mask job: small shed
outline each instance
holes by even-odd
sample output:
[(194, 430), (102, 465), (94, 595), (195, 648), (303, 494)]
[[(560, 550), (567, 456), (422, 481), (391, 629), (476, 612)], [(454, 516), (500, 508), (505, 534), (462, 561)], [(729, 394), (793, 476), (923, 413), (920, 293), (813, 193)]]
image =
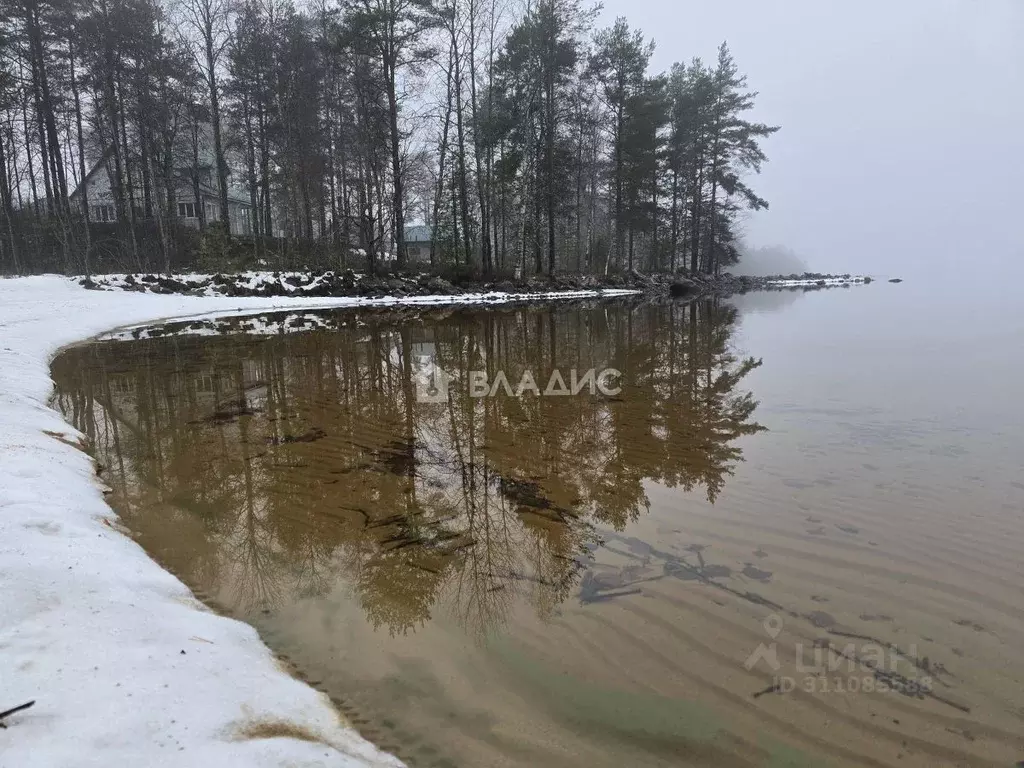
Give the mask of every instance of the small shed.
[(416, 264), (429, 265), (430, 257), (433, 239), (433, 232), (431, 227), (426, 225), (413, 225), (405, 228), (405, 246), (409, 264)]

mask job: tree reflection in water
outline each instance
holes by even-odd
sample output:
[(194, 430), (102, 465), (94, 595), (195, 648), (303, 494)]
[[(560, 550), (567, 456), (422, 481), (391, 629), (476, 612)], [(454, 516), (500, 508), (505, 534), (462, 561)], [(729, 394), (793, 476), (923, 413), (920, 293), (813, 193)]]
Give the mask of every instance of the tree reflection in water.
[[(342, 580), (350, 584), (373, 627), (406, 634), (444, 605), (469, 631), (483, 633), (505, 622), (517, 598), (529, 601), (540, 615), (548, 615), (580, 584), (604, 530), (621, 531), (649, 505), (644, 485), (651, 482), (703, 492), (712, 503), (743, 454), (735, 439), (764, 429), (751, 420), (757, 402), (738, 385), (760, 361), (736, 358), (729, 346), (737, 315), (726, 303), (707, 301), (687, 305), (608, 303), (485, 310), (320, 313), (215, 322), (222, 334), (200, 335), (201, 323), (167, 325), (156, 338), (102, 341), (69, 350), (53, 362), (58, 403), (70, 422), (89, 437), (116, 510), (152, 553), (194, 588), (239, 614), (251, 613), (300, 596), (321, 594)], [(552, 371), (614, 368), (622, 373), (620, 395), (469, 397), (468, 371), (504, 372), (513, 385), (527, 369), (543, 384)], [(415, 384), (423, 356), (457, 377), (443, 402), (418, 402)], [(598, 589), (591, 575), (582, 591)]]

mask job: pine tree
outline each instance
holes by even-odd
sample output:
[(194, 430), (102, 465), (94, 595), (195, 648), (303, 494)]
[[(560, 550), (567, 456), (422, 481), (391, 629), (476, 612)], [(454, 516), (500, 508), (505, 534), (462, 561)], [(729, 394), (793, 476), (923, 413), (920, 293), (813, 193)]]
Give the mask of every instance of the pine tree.
[(402, 137), (400, 127), (401, 100), (398, 83), (401, 73), (424, 62), (433, 56), (433, 50), (424, 44), (425, 33), (437, 25), (437, 16), (430, 0), (351, 0), (349, 21), (354, 33), (353, 40), (363, 40), (366, 47), (377, 59), (383, 76), (387, 106), (391, 171), (393, 238), (399, 268), (405, 265), (404, 214), (405, 200), (402, 173)]
[[(777, 132), (780, 127), (746, 121), (742, 115), (753, 107), (757, 94), (746, 90), (746, 76), (741, 76), (726, 43), (719, 47), (717, 65), (711, 77), (713, 92), (710, 110), (710, 171), (711, 191), (707, 251), (711, 270), (718, 272), (724, 255), (718, 245), (723, 241), (718, 236), (719, 195), (723, 194), (731, 201), (737, 197), (743, 206), (756, 210), (767, 208), (768, 203), (753, 192), (741, 179), (741, 173), (750, 170), (758, 173), (767, 158), (758, 141)], [(727, 215), (724, 220), (731, 223), (731, 218)]]
[[(611, 183), (614, 190), (614, 212), (616, 255), (619, 265), (623, 263), (624, 236), (632, 217), (626, 211), (626, 174), (628, 133), (638, 137), (643, 128), (630, 126), (635, 111), (641, 108), (649, 60), (654, 50), (653, 42), (645, 44), (642, 31), (631, 31), (626, 19), (619, 17), (612, 28), (599, 32), (595, 39), (595, 48), (589, 64), (590, 73), (601, 85), (601, 93), (607, 109), (612, 113), (611, 142), (614, 159), (611, 174)], [(632, 250), (628, 266), (632, 269)]]

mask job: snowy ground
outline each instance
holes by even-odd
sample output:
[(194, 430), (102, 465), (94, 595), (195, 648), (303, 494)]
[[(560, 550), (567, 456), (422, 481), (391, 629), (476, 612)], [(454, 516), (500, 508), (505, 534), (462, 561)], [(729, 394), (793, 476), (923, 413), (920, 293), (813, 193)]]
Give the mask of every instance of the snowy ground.
[[(378, 751), (346, 725), (326, 697), (288, 675), (248, 625), (208, 612), (177, 579), (163, 570), (118, 528), (116, 517), (104, 501), (91, 459), (78, 447), (79, 435), (47, 404), (52, 388), (48, 363), (59, 348), (105, 331), (177, 316), (212, 318), (249, 311), (368, 305), (452, 303), (451, 297), (416, 296), (403, 299), (228, 298), (90, 291), (63, 277), (0, 279), (0, 712), (34, 699), (36, 705), (3, 721), (10, 727), (0, 731), (0, 768), (100, 766), (217, 766), (400, 766), (399, 761)], [(458, 296), (457, 303), (486, 303), (524, 297), (492, 294)], [(611, 292), (576, 292), (559, 296), (606, 295)]]

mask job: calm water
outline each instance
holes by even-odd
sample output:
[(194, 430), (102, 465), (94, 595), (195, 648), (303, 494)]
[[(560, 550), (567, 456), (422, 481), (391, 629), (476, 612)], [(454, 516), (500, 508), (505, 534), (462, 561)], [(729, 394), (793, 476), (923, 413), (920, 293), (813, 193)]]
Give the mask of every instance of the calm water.
[[(1024, 325), (1012, 302), (942, 303), (922, 288), (884, 284), (828, 293), (759, 295), (686, 305), (625, 302), (479, 310), (307, 313), (171, 326), (154, 338), (113, 337), (66, 351), (53, 364), (59, 408), (91, 441), (111, 503), (141, 544), (211, 604), (256, 626), (270, 646), (331, 697), (362, 733), (416, 767), (939, 765), (1011, 766), (1024, 758), (1024, 415), (1017, 396)], [(515, 388), (528, 370), (543, 391), (555, 370), (578, 395), (472, 397), (471, 371), (493, 383), (501, 371)], [(586, 371), (618, 370), (606, 393), (587, 385)]]

